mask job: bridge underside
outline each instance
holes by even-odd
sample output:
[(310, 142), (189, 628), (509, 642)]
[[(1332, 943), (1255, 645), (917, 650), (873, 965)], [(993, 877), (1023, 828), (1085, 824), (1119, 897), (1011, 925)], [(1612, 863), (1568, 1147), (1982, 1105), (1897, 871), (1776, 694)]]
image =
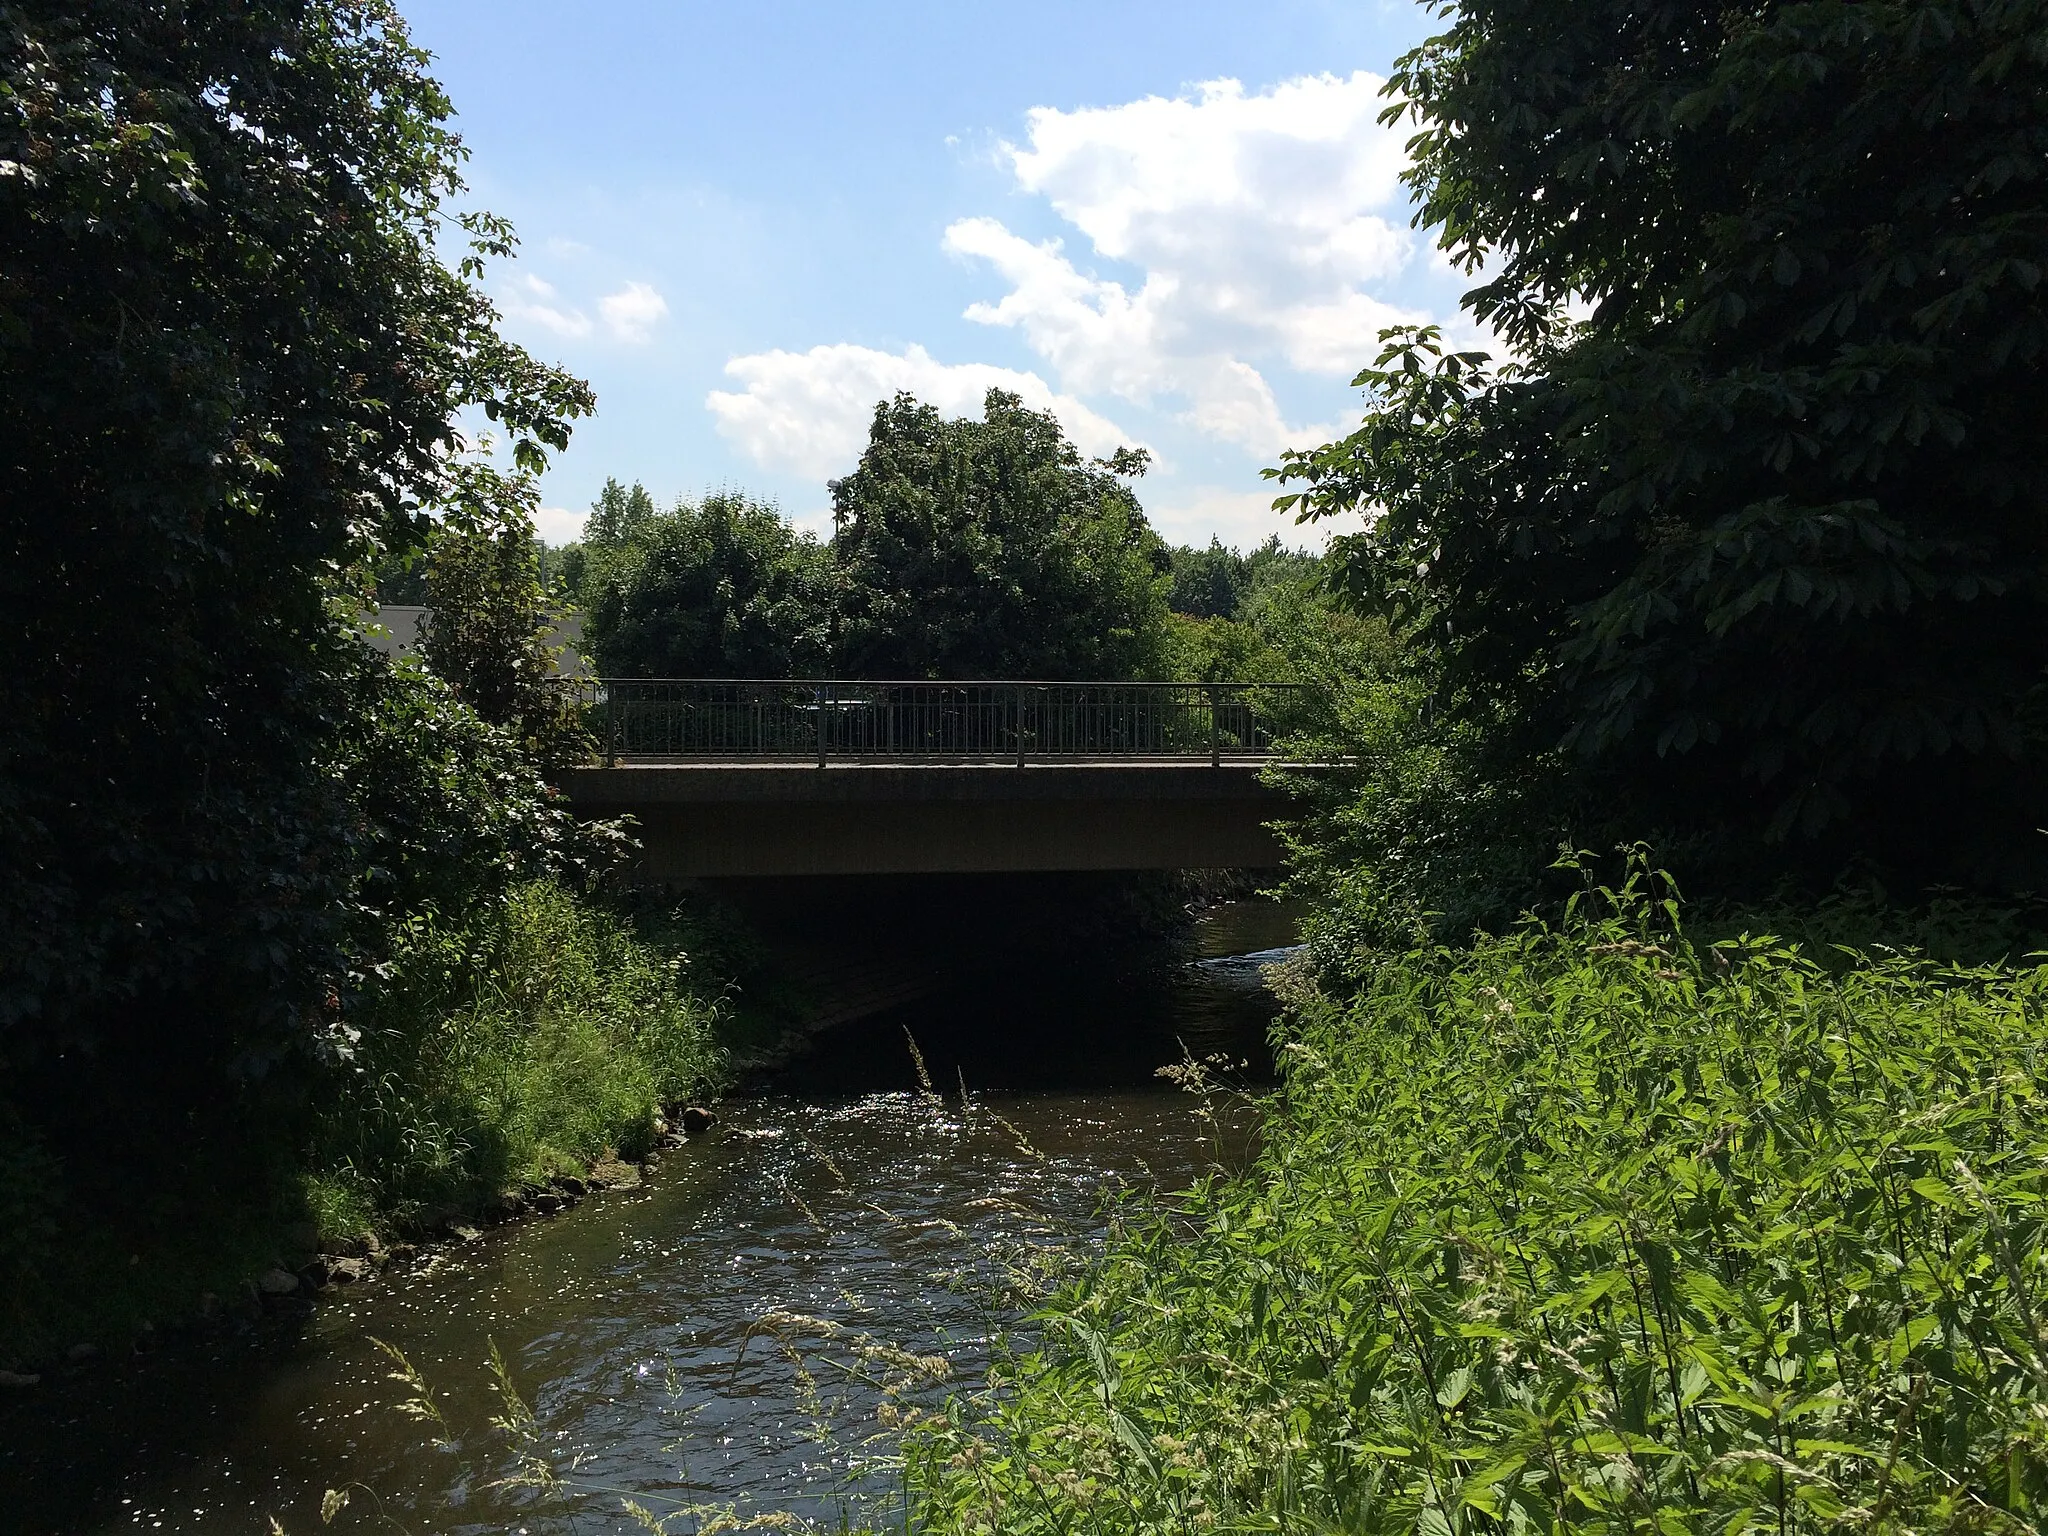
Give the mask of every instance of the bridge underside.
[(652, 763), (571, 769), (565, 788), (579, 813), (636, 816), (645, 850), (638, 873), (649, 882), (695, 877), (1272, 867), (1281, 863), (1280, 845), (1264, 824), (1286, 814), (1287, 800), (1258, 781), (1258, 764), (1125, 761), (1082, 763), (834, 762), (826, 768), (788, 763)]

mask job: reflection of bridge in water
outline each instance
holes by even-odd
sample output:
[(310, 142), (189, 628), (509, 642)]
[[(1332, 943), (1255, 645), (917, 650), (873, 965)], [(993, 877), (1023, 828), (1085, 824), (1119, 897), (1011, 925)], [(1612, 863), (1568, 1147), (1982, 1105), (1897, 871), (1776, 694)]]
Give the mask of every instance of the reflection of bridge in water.
[(1024, 682), (603, 680), (584, 685), (604, 765), (570, 769), (565, 787), (579, 812), (634, 815), (641, 825), (645, 877), (1178, 868), (1271, 867), (1279, 862), (1279, 845), (1263, 823), (1286, 813), (1285, 797), (1259, 780), (1276, 735), (1304, 703), (1303, 690), (1283, 685)]

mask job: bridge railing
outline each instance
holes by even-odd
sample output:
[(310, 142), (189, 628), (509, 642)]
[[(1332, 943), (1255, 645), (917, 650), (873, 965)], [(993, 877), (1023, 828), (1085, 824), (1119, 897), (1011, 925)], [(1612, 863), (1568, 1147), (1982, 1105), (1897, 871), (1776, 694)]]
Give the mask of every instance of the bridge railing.
[(1017, 762), (1044, 759), (1119, 758), (1257, 759), (1270, 755), (1277, 725), (1301, 690), (1292, 685), (1091, 682), (595, 679), (582, 684), (592, 729), (606, 761), (705, 758), (806, 760), (920, 758)]

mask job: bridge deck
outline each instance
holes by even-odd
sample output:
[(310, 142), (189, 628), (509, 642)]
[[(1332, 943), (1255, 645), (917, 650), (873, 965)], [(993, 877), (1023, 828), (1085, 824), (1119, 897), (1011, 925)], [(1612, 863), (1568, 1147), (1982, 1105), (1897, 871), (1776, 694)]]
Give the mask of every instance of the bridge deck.
[(565, 787), (577, 809), (597, 815), (633, 814), (641, 824), (646, 877), (1177, 868), (1273, 867), (1281, 852), (1265, 823), (1286, 813), (1286, 797), (1260, 781), (1258, 761), (1228, 761), (1219, 767), (1183, 759), (1147, 760), (1122, 757), (1103, 761), (1038, 761), (1027, 765), (957, 761), (834, 761), (824, 768), (781, 760), (632, 762), (570, 770)]

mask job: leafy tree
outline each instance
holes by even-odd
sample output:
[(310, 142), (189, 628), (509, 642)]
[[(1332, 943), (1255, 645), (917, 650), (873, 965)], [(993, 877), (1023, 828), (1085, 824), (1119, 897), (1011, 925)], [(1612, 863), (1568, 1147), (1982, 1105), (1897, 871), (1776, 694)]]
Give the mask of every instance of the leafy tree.
[(981, 419), (950, 420), (904, 393), (877, 406), (867, 449), (854, 473), (833, 483), (837, 598), (833, 650), (839, 666), (858, 676), (1103, 678), (1144, 676), (1158, 663), (1165, 606), (1167, 555), (1126, 480), (1144, 472), (1144, 451), (1123, 449), (1109, 459), (1085, 463), (1051, 414), (1028, 411), (1017, 396), (991, 389)]
[(642, 535), (658, 515), (652, 498), (638, 481), (628, 491), (615, 478), (609, 477), (593, 505), (585, 526), (585, 542), (592, 545), (617, 546), (632, 542)]
[(604, 566), (585, 573), (584, 596), (588, 606), (586, 643), (605, 675), (764, 678), (814, 675), (825, 666), (829, 557), (814, 538), (791, 527), (774, 508), (735, 492), (716, 492), (640, 523)]
[(1196, 618), (1232, 618), (1250, 585), (1250, 567), (1245, 557), (1213, 536), (1206, 550), (1188, 545), (1171, 549), (1171, 583), (1167, 601), (1172, 612)]
[(558, 767), (580, 756), (587, 746), (574, 699), (555, 671), (559, 646), (550, 643), (558, 616), (541, 583), (539, 556), (531, 519), (539, 495), (529, 476), (506, 477), (484, 463), (464, 465), (442, 521), (431, 538), (425, 563), (428, 612), (420, 645), (425, 661), (484, 722), (507, 729), (537, 765)]
[(588, 609), (605, 587), (614, 568), (632, 560), (631, 550), (658, 515), (652, 498), (638, 481), (628, 490), (610, 476), (586, 517), (584, 538), (542, 553), (544, 584), (562, 599)]
[[(484, 257), (510, 251), (507, 227), (486, 215), (463, 216), (471, 251), (450, 266), (444, 201), (462, 188), (448, 102), (386, 0), (33, 1), (0, 9), (0, 411), (8, 425), (0, 472), (0, 595), (18, 636), (0, 690), (0, 1049), (15, 1068), (83, 1042), (156, 1094), (160, 1068), (202, 1084), (231, 1056), (257, 1062), (325, 1027), (318, 1009), (354, 860), (346, 799), (330, 768), (354, 721), (364, 657), (351, 626), (363, 598), (335, 575), (419, 542), (454, 473), (455, 413), (474, 404), (499, 424), (521, 469), (538, 468), (593, 400), (587, 387), (503, 341), (478, 279)], [(78, 1105), (95, 1134), (125, 1113), (101, 1081)]]
[(1283, 547), (1277, 535), (1273, 535), (1245, 555), (1213, 538), (1207, 548), (1176, 546), (1169, 551), (1172, 564), (1168, 603), (1174, 613), (1196, 618), (1240, 618), (1278, 584), (1321, 580), (1322, 566), (1318, 557)]
[(1519, 353), (1505, 366), (1444, 350), (1434, 331), (1394, 333), (1378, 365), (1359, 375), (1371, 409), (1357, 434), (1281, 466), (1308, 516), (1375, 507), (1373, 528), (1337, 542), (1339, 584), (1397, 616), (1442, 663), (1442, 699), (1497, 724), (1523, 753), (1563, 743), (1646, 813), (1676, 823), (1880, 851), (1932, 873), (2015, 870), (2040, 816), (2048, 665), (2048, 471), (2038, 447), (2048, 414), (2044, 253), (2048, 251), (2048, 12), (2038, 0), (1763, 3), (1735, 9), (1616, 0), (1563, 7), (1531, 0), (1472, 0), (1444, 8), (1450, 27), (1399, 63), (1388, 117), (1416, 121), (1410, 181), (1452, 257), (1487, 276), (1465, 302)]

